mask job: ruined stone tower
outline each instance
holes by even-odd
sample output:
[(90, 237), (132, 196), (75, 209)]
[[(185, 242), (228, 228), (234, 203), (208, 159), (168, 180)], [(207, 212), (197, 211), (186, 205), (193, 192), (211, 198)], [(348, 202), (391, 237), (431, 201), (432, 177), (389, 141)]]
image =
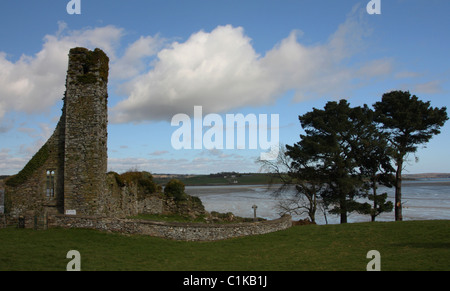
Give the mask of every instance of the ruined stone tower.
[(101, 50), (97, 49), (92, 52), (82, 48), (75, 48), (70, 51), (69, 58), (69, 64), (66, 83), (65, 108), (65, 144), (64, 167), (64, 208), (66, 212), (75, 210), (77, 214), (96, 214), (98, 197), (106, 190), (105, 184), (107, 168), (107, 102), (108, 58)]
[(49, 139), (18, 174), (6, 180), (6, 192), (8, 213), (13, 216), (24, 215), (32, 216), (54, 214), (96, 215), (98, 208), (98, 199), (104, 193), (106, 186), (107, 158), (107, 96), (108, 66), (109, 60), (105, 53), (98, 48), (93, 51), (83, 48), (74, 48), (70, 50), (62, 115), (53, 134)]

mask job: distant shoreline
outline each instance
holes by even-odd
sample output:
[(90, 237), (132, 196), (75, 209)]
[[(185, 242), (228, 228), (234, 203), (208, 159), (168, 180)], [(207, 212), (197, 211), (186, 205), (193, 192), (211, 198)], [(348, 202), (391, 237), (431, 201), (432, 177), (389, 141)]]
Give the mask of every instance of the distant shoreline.
[[(258, 185), (279, 184), (279, 181), (271, 181), (270, 175), (266, 173), (233, 173), (231, 176), (229, 173), (219, 174), (197, 174), (199, 175), (191, 174), (152, 174), (156, 183), (161, 184), (165, 184), (171, 179), (179, 179), (187, 186), (224, 186), (239, 185), (243, 186)], [(448, 186), (450, 185), (450, 181), (423, 181), (423, 179), (450, 179), (450, 173), (424, 173), (420, 174), (406, 174), (402, 176), (405, 186), (422, 186), (431, 182), (435, 185)], [(0, 175), (0, 185), (1, 187), (1, 181), (11, 176), (4, 175)], [(416, 183), (408, 183), (406, 182), (417, 181)]]
[(450, 173), (425, 173), (421, 174), (406, 174), (402, 175), (402, 178), (405, 179), (414, 179), (412, 180), (419, 179), (429, 179), (446, 178), (450, 178)]
[[(281, 181), (276, 180), (272, 181), (270, 175), (265, 173), (247, 173), (243, 174), (239, 174), (232, 177), (225, 175), (221, 177), (216, 174), (212, 175), (173, 175), (167, 174), (161, 175), (155, 174), (154, 179), (157, 183), (164, 184), (169, 180), (173, 178), (181, 180), (186, 186), (239, 186), (237, 185), (246, 186), (257, 185), (280, 184)], [(424, 174), (409, 174), (403, 175), (403, 184), (406, 186), (418, 186), (430, 183), (437, 185), (446, 186), (450, 185), (450, 181), (420, 181), (424, 179), (450, 179), (450, 173), (426, 173)], [(416, 182), (414, 183), (409, 183), (407, 182)]]

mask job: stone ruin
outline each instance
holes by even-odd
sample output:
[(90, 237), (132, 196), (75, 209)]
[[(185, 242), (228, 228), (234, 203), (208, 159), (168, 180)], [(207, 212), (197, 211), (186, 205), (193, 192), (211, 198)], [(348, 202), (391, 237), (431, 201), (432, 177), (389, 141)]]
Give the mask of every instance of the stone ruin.
[[(100, 48), (93, 51), (83, 48), (74, 48), (70, 50), (62, 115), (53, 134), (18, 174), (1, 181), (0, 187), (4, 196), (4, 211), (9, 220), (29, 228), (45, 228), (53, 226), (72, 227), (86, 227), (105, 228), (101, 219), (108, 218), (122, 219), (139, 214), (177, 214), (194, 217), (207, 214), (199, 198), (189, 196), (180, 204), (172, 198), (165, 196), (153, 181), (150, 173), (136, 172), (119, 175), (113, 172), (107, 174), (107, 129), (108, 123), (107, 108), (108, 94), (107, 89), (109, 66), (109, 58)], [(258, 226), (263, 232), (267, 229), (278, 229), (272, 222), (269, 228)], [(281, 228), (290, 227), (290, 220), (284, 219)], [(115, 220), (114, 225), (129, 225), (129, 222)], [(168, 231), (173, 233), (173, 226), (168, 226)], [(211, 237), (209, 229), (204, 236)], [(252, 228), (248, 233), (255, 233)]]
[(98, 203), (100, 195), (106, 188), (107, 156), (107, 89), (109, 60), (105, 53), (98, 49), (92, 51), (82, 48), (75, 48), (70, 50), (68, 68), (66, 80), (66, 91), (63, 99), (64, 103), (61, 117), (52, 136), (47, 141), (18, 174), (6, 180), (6, 208), (12, 217), (34, 215), (52, 215), (66, 213), (72, 214), (93, 215), (98, 214), (99, 207)]
[(107, 173), (107, 127), (108, 123), (107, 108), (108, 93), (107, 89), (109, 65), (109, 58), (100, 48), (93, 51), (83, 48), (74, 48), (70, 50), (62, 115), (53, 134), (49, 139), (18, 174), (6, 180), (6, 207), (9, 215), (13, 217), (34, 217), (51, 216), (59, 214), (96, 216), (101, 215), (122, 217), (147, 212), (163, 213), (169, 207), (161, 195), (142, 195), (143, 188), (139, 186), (139, 179), (151, 179), (151, 175), (127, 181), (118, 181), (119, 177), (116, 173)]

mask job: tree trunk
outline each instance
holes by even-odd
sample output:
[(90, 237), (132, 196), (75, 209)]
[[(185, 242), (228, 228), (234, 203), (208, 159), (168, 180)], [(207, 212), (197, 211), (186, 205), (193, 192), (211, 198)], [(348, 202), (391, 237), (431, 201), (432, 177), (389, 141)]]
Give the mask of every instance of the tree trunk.
[(376, 218), (377, 214), (377, 209), (378, 205), (377, 205), (376, 188), (377, 190), (376, 180), (374, 179), (372, 180), (373, 194), (373, 202), (374, 200), (373, 210), (371, 216), (371, 221), (374, 222)]
[(401, 175), (403, 164), (403, 157), (401, 157), (397, 162), (396, 180), (395, 189), (395, 220), (397, 221), (401, 221), (403, 220), (402, 211), (402, 205), (401, 201), (402, 191), (401, 192), (402, 184), (402, 173)]
[(347, 213), (345, 212), (341, 212), (340, 223), (343, 224), (347, 223)]
[(315, 215), (317, 208), (317, 202), (316, 195), (317, 197), (315, 186), (313, 190), (312, 204), (310, 210), (310, 214), (309, 212), (310, 219), (312, 223), (315, 223)]
[(345, 198), (341, 198), (340, 205), (340, 223), (343, 224), (347, 223), (347, 208)]

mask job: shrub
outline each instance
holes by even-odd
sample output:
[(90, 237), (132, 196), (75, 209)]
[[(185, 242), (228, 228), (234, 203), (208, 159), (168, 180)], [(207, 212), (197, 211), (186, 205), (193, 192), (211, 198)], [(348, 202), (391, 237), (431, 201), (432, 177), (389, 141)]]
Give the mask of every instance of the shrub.
[(129, 186), (133, 184), (138, 186), (139, 192), (145, 196), (149, 194), (157, 193), (160, 189), (157, 184), (153, 180), (153, 176), (148, 172), (129, 171), (119, 175), (114, 172), (114, 176), (119, 187)]
[(166, 185), (164, 189), (164, 194), (168, 196), (173, 198), (178, 201), (187, 200), (188, 196), (187, 195), (184, 191), (185, 191), (185, 185), (180, 181), (176, 179), (171, 179)]

